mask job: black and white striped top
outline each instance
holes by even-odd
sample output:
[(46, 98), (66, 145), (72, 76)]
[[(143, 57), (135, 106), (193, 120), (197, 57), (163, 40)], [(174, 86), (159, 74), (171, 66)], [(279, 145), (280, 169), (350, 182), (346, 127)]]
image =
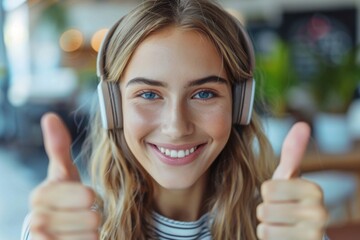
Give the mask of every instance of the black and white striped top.
[(204, 240), (211, 240), (210, 226), (211, 224), (208, 214), (203, 215), (199, 220), (191, 222), (185, 222), (173, 220), (156, 213), (154, 213), (153, 217), (154, 221), (154, 225), (153, 229), (155, 233), (159, 240), (193, 240), (197, 239)]

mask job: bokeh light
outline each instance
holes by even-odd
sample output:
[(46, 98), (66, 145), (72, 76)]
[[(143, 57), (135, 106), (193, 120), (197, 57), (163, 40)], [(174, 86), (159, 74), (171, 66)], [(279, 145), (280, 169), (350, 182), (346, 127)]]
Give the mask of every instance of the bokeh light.
[(80, 49), (83, 44), (84, 40), (83, 34), (78, 30), (74, 29), (70, 29), (66, 31), (61, 35), (59, 42), (61, 49), (62, 49), (66, 52), (73, 52), (79, 49)]
[(91, 40), (91, 47), (97, 52), (98, 52), (101, 45), (102, 41), (106, 35), (108, 31), (108, 29), (101, 29), (94, 33), (94, 34)]

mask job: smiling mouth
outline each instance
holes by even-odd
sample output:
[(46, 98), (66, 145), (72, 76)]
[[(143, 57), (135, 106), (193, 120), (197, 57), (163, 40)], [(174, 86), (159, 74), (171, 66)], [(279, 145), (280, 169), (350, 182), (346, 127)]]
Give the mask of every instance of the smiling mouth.
[(163, 154), (169, 157), (174, 158), (182, 158), (187, 156), (195, 152), (198, 147), (196, 146), (189, 149), (183, 149), (179, 150), (169, 149), (162, 147), (156, 146), (159, 151)]

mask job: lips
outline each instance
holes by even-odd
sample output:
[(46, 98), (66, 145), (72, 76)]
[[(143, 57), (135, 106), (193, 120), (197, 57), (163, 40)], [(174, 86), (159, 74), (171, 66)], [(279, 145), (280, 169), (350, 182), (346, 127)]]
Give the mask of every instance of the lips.
[(159, 157), (157, 158), (162, 162), (168, 165), (179, 166), (188, 164), (196, 160), (204, 147), (207, 144), (203, 144), (197, 145), (191, 144), (181, 146), (169, 145), (161, 145), (149, 144), (154, 151), (155, 155)]

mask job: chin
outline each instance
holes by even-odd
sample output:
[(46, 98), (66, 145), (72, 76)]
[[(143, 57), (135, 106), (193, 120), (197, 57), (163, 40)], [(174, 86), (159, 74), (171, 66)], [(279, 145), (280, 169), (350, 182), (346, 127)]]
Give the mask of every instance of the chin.
[(191, 188), (194, 184), (194, 182), (186, 181), (182, 181), (178, 179), (176, 180), (161, 180), (155, 181), (163, 188), (169, 190), (185, 190)]
[(165, 174), (160, 177), (158, 177), (154, 178), (155, 182), (160, 186), (165, 189), (170, 190), (184, 190), (192, 188), (201, 183), (202, 175), (196, 176), (192, 176), (188, 174), (182, 172), (181, 176), (178, 176), (170, 174), (169, 176), (165, 176), (167, 175)]

